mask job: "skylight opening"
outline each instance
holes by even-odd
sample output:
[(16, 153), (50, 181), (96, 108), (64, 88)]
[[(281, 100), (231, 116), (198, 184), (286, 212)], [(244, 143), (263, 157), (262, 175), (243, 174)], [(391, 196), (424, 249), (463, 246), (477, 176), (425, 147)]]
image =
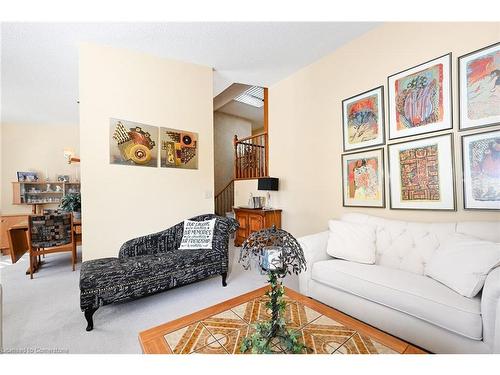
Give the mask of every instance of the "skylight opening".
[(253, 86), (241, 94), (234, 98), (234, 100), (255, 107), (260, 108), (264, 106), (264, 89), (261, 87)]

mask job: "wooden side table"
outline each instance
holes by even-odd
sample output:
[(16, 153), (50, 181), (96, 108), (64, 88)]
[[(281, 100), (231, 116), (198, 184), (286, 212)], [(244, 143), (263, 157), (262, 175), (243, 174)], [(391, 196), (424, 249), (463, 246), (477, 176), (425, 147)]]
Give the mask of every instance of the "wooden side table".
[(267, 228), (272, 227), (274, 224), (279, 230), (281, 227), (281, 209), (259, 209), (243, 208), (234, 208), (235, 216), (236, 220), (238, 221), (240, 226), (235, 235), (235, 246), (241, 246), (244, 241), (251, 233)]

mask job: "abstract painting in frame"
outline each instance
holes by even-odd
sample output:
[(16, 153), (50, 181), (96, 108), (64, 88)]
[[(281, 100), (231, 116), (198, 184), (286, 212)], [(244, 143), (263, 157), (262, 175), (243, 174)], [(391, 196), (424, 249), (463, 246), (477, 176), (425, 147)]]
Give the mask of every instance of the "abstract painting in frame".
[(198, 137), (197, 133), (181, 130), (166, 128), (162, 127), (160, 130), (160, 136), (161, 148), (160, 153), (161, 167), (169, 168), (192, 169), (198, 169), (198, 151), (199, 153)]
[(459, 57), (458, 59), (459, 79), (459, 116), (460, 130), (464, 130), (488, 126), (496, 124), (500, 124), (500, 42)]
[(453, 139), (451, 133), (438, 136), (425, 138), (417, 140), (392, 144), (388, 145), (390, 200), (390, 209), (455, 210), (456, 206), (454, 176), (453, 149)]
[(385, 143), (384, 131), (383, 86), (380, 86), (342, 101), (343, 125), (343, 139), (344, 151), (352, 150), (381, 145)]
[(137, 166), (157, 167), (158, 161), (158, 127), (143, 124), (125, 120), (110, 118), (110, 125), (109, 133), (110, 141), (110, 163), (113, 164)]
[(384, 165), (383, 148), (373, 150), (342, 155), (343, 197), (343, 205), (346, 207), (385, 207), (384, 176)]
[(462, 137), (463, 186), (464, 202), (464, 209), (471, 209), (500, 210), (500, 130), (493, 131), (468, 135)]
[(451, 83), (451, 53), (450, 53), (388, 77), (389, 128), (389, 139), (395, 139), (448, 129), (452, 129), (452, 106)]

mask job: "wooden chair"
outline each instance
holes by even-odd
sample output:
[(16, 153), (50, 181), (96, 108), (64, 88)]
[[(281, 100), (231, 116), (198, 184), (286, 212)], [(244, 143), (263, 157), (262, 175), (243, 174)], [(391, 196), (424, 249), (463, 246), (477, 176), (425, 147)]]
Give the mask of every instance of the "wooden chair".
[(42, 255), (53, 253), (70, 251), (72, 254), (72, 268), (75, 272), (76, 254), (76, 245), (73, 228), (73, 219), (71, 213), (52, 213), (43, 215), (30, 215), (28, 222), (28, 239), (30, 263), (30, 278), (33, 279), (33, 270), (38, 259)]

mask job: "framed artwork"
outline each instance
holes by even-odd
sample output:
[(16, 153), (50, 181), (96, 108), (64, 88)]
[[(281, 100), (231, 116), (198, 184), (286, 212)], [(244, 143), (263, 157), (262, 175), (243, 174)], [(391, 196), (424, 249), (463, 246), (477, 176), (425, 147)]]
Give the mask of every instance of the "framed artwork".
[(174, 129), (166, 128), (160, 128), (161, 156), (161, 167), (171, 168), (192, 169), (198, 169), (198, 135), (197, 133)]
[(464, 209), (473, 209), (500, 210), (500, 130), (486, 132), (462, 136), (463, 187), (464, 201)]
[(37, 182), (39, 179), (38, 174), (35, 172), (17, 172), (17, 176), (18, 182)]
[(343, 207), (377, 207), (381, 208), (385, 207), (384, 174), (384, 165), (383, 148), (373, 150), (342, 155), (343, 203)]
[(157, 145), (158, 137), (158, 127), (156, 127), (135, 122), (110, 118), (110, 163), (113, 164), (137, 166), (157, 167), (158, 159), (158, 149)]
[(464, 130), (488, 126), (496, 124), (500, 124), (500, 42), (459, 57), (458, 59), (459, 81), (459, 130)]
[(389, 139), (395, 139), (448, 129), (452, 129), (452, 105), (451, 82), (451, 53), (445, 55), (388, 77), (389, 126)]
[(390, 199), (390, 209), (438, 210), (455, 210), (456, 206), (454, 177), (453, 148), (453, 138), (451, 133), (438, 136), (425, 138), (417, 140), (392, 144), (388, 146)]
[(385, 144), (384, 130), (383, 85), (342, 101), (343, 127), (343, 141), (344, 151), (353, 150)]

